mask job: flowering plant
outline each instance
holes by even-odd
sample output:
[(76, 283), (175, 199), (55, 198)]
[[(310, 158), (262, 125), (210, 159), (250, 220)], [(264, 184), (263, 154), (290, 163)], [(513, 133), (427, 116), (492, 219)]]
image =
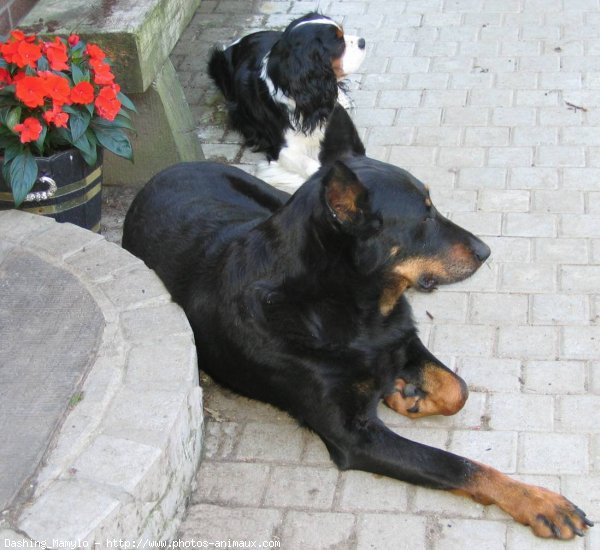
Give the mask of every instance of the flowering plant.
[(101, 48), (94, 44), (87, 44), (75, 34), (66, 39), (59, 37), (46, 41), (38, 37), (16, 30), (11, 32), (8, 40), (0, 44), (0, 149), (4, 157), (2, 174), (9, 185), (16, 205), (21, 203), (36, 181), (38, 172), (35, 156), (51, 156), (54, 152), (76, 147), (89, 165), (96, 165), (98, 147), (103, 147), (124, 158), (132, 159), (132, 147), (125, 130), (133, 130), (128, 110), (135, 111), (134, 105), (121, 91), (114, 78), (109, 61)]

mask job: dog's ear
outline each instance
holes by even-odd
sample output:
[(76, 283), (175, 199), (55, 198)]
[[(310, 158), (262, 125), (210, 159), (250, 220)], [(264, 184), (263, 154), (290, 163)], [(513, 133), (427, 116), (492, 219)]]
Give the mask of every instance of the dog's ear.
[(322, 193), (328, 214), (334, 223), (347, 230), (356, 229), (363, 225), (369, 214), (369, 202), (368, 191), (359, 180), (355, 173), (342, 162), (336, 161), (326, 174), (322, 181)]
[(295, 107), (292, 115), (295, 126), (305, 133), (310, 133), (324, 123), (336, 104), (338, 93), (338, 82), (329, 59), (318, 43), (303, 44), (292, 41), (293, 35), (289, 36), (285, 35), (272, 49), (269, 64), (269, 74), (276, 85), (294, 101)]
[(320, 163), (324, 165), (349, 156), (365, 156), (365, 148), (358, 134), (358, 132), (350, 116), (344, 107), (337, 103), (327, 122), (324, 138), (321, 143), (319, 158)]

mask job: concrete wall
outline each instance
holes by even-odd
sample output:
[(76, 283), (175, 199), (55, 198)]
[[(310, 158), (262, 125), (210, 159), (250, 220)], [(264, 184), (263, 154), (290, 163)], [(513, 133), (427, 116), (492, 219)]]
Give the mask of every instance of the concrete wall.
[(0, 35), (4, 35), (8, 34), (9, 30), (16, 27), (21, 19), (25, 16), (38, 1), (39, 0), (0, 0)]

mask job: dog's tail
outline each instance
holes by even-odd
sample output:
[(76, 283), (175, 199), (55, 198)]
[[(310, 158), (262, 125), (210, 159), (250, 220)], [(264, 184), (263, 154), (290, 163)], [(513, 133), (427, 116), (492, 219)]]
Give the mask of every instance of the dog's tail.
[(221, 91), (227, 100), (232, 100), (234, 96), (233, 87), (233, 73), (229, 56), (227, 50), (220, 49), (219, 47), (215, 47), (211, 54), (208, 65), (208, 71), (209, 75)]

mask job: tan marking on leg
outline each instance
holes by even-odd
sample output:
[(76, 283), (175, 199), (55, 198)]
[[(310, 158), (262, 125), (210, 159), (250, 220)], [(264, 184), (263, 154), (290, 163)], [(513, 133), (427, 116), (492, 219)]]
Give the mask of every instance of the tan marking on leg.
[(478, 502), (485, 505), (495, 504), (520, 523), (530, 526), (537, 536), (547, 538), (571, 539), (577, 534), (582, 534), (587, 527), (585, 515), (563, 496), (543, 488), (523, 483), (512, 479), (506, 475), (488, 466), (477, 463), (480, 469), (463, 488), (452, 490), (452, 493), (469, 497)]

